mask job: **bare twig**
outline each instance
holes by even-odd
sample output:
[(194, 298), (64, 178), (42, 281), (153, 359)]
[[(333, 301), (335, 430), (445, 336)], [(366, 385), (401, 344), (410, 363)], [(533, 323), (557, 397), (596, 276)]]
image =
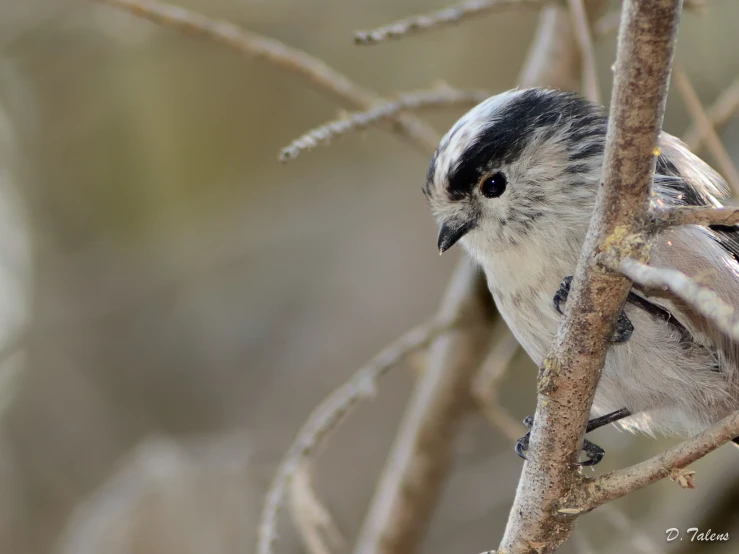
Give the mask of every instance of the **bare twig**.
[(413, 16), (367, 31), (356, 31), (354, 41), (358, 44), (374, 44), (389, 39), (401, 38), (410, 34), (414, 34), (449, 25), (454, 24), (492, 10), (513, 7), (540, 7), (548, 0), (469, 0), (426, 14)]
[(674, 82), (690, 115), (700, 130), (710, 153), (716, 162), (719, 170), (726, 179), (735, 196), (739, 196), (739, 173), (705, 111), (689, 78), (682, 68), (676, 67), (674, 73)]
[(589, 23), (583, 0), (568, 0), (568, 4), (572, 15), (573, 25), (575, 33), (580, 49), (582, 68), (583, 89), (586, 97), (593, 102), (597, 104), (601, 104), (601, 98), (597, 76), (597, 69), (594, 50)]
[(498, 339), (487, 356), (472, 384), (472, 393), (480, 409), (491, 425), (502, 433), (513, 442), (521, 437), (524, 431), (523, 425), (500, 406), (497, 396), (497, 386), (509, 367), (512, 360), (521, 347), (502, 319), (500, 319), (491, 334)]
[(739, 410), (717, 423), (707, 430), (652, 458), (628, 468), (606, 474), (588, 483), (586, 490), (585, 509), (589, 510), (639, 489), (664, 478), (677, 476), (677, 472), (721, 446), (739, 435)]
[(652, 214), (654, 227), (660, 229), (670, 226), (681, 225), (711, 225), (730, 226), (739, 224), (739, 208), (722, 208), (700, 207), (684, 206), (686, 207), (677, 207), (654, 211)]
[(296, 439), (281, 462), (268, 492), (259, 527), (258, 554), (270, 554), (276, 535), (277, 516), (286, 496), (288, 486), (296, 473), (306, 461), (313, 456), (328, 436), (347, 416), (357, 403), (374, 395), (377, 381), (410, 352), (428, 346), (434, 338), (455, 326), (459, 320), (459, 313), (448, 313), (444, 319), (437, 319), (416, 328), (405, 334), (375, 356), (370, 362), (355, 373), (350, 380), (330, 394), (312, 413), (301, 429)]
[[(382, 99), (358, 85), (320, 59), (278, 41), (241, 28), (227, 21), (213, 20), (187, 9), (154, 0), (102, 0), (103, 2), (143, 19), (221, 44), (249, 57), (262, 60), (298, 75), (315, 88), (359, 109), (368, 110)], [(400, 113), (397, 122), (397, 131), (425, 150), (434, 149), (438, 141), (438, 135), (422, 121)]]
[(424, 374), (417, 383), (402, 420), (391, 452), (384, 468), (365, 522), (354, 551), (358, 554), (402, 553), (413, 552), (423, 534), (441, 489), (453, 453), (453, 441), (462, 418), (472, 406), (469, 388), (474, 372), (481, 362), (490, 338), (489, 309), (486, 300), (486, 286), (477, 269), (466, 262), (458, 268), (447, 290), (439, 312), (447, 318), (456, 312), (464, 315), (465, 328), (438, 340), (431, 346), (428, 366)]
[(602, 269), (596, 253), (606, 250), (619, 257), (626, 254), (646, 259), (645, 241), (641, 236), (642, 223), (647, 215), (650, 187), (656, 159), (654, 153), (662, 123), (671, 63), (674, 51), (681, 6), (681, 0), (624, 0), (603, 172), (603, 186), (599, 188), (595, 210), (569, 297), (565, 316), (550, 352), (542, 364), (538, 382), (539, 393), (529, 452), (499, 551), (508, 554), (544, 554), (555, 551), (572, 533), (577, 514), (561, 512), (563, 499), (580, 490), (583, 480), (574, 463), (581, 446), (597, 383), (604, 364), (607, 342), (631, 285), (628, 279)]
[[(406, 554), (417, 550), (423, 531), (427, 526), (446, 475), (461, 408), (459, 402), (468, 399), (477, 357), (484, 354), (485, 342), (458, 334), (434, 345), (429, 359), (434, 361), (418, 384), (397, 436), (354, 552), (358, 554)], [(522, 87), (549, 86), (559, 88), (574, 88), (576, 84), (578, 48), (572, 33), (569, 13), (561, 6), (546, 6), (541, 12), (538, 30), (519, 80)], [(462, 260), (446, 292), (448, 307), (470, 305), (480, 312), (490, 299), (482, 274), (467, 260)]]
[(490, 92), (475, 90), (458, 90), (445, 88), (434, 90), (415, 92), (398, 95), (397, 99), (385, 102), (365, 111), (350, 113), (340, 119), (330, 122), (310, 131), (294, 141), (280, 152), (280, 160), (285, 161), (295, 158), (302, 152), (312, 149), (322, 143), (328, 143), (332, 140), (349, 132), (360, 130), (393, 118), (403, 111), (416, 111), (424, 109), (451, 106), (476, 105), (490, 96)]
[(312, 480), (311, 463), (304, 463), (299, 466), (295, 473), (290, 485), (290, 511), (304, 541), (308, 554), (328, 554), (341, 551), (345, 548), (345, 541), (328, 511), (316, 495)]
[[(739, 111), (739, 78), (738, 78), (721, 93), (714, 103), (707, 111), (707, 115), (712, 127), (715, 128), (721, 127)], [(683, 139), (690, 149), (695, 152), (702, 146), (705, 136), (703, 129), (694, 123), (692, 127), (685, 133)]]
[(699, 284), (681, 272), (673, 269), (665, 268), (654, 268), (630, 258), (625, 258), (614, 268), (619, 270), (631, 280), (647, 288), (660, 289), (667, 289), (686, 302), (723, 332), (739, 341), (739, 316), (730, 304), (723, 300), (712, 290)]

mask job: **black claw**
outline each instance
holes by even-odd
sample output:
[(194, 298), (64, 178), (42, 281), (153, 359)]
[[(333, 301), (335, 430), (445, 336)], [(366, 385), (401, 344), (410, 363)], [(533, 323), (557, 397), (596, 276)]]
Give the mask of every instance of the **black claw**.
[(563, 314), (560, 305), (567, 301), (572, 280), (573, 280), (573, 276), (566, 276), (562, 281), (558, 290), (555, 294), (553, 298), (553, 304), (554, 308), (559, 314)]
[(529, 446), (530, 432), (527, 432), (525, 435), (517, 440), (514, 448), (517, 455), (522, 459), (527, 460), (525, 453), (528, 449)]
[(586, 439), (585, 438), (582, 451), (589, 457), (584, 461), (578, 462), (577, 465), (583, 467), (596, 465), (603, 459), (605, 452), (602, 448)]
[[(530, 430), (525, 435), (517, 440), (514, 448), (517, 455), (526, 461), (525, 451), (527, 451), (529, 446), (530, 436)], [(533, 426), (534, 416), (530, 415), (523, 419), (523, 423), (529, 430)]]
[[(585, 438), (582, 450), (587, 456), (586, 460), (577, 463), (577, 465), (583, 467), (596, 465), (601, 462), (605, 454), (604, 449)], [(622, 419), (631, 415), (630, 410), (624, 408), (589, 421), (586, 429), (586, 433)], [(530, 436), (530, 430), (524, 436), (517, 440), (514, 448), (517, 455), (525, 460), (527, 459), (525, 453), (529, 448)], [(534, 416), (529, 414), (523, 421), (524, 425), (529, 429), (533, 426)]]
[[(627, 342), (632, 336), (634, 329), (633, 325), (623, 310), (619, 315), (615, 331), (610, 341), (615, 344), (621, 344)], [(567, 276), (562, 281), (558, 290), (553, 297), (553, 304), (554, 308), (559, 314), (564, 315), (560, 305), (566, 302), (568, 298), (573, 276)]]
[(623, 310), (619, 315), (614, 333), (611, 338), (611, 342), (615, 344), (619, 344), (627, 342), (631, 337), (635, 327), (633, 325)]

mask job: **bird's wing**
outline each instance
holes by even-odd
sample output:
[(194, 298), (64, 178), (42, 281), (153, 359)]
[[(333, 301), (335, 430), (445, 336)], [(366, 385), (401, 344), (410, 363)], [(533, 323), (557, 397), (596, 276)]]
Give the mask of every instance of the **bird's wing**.
[[(709, 226), (686, 225), (668, 229), (660, 233), (653, 239), (649, 265), (676, 269), (710, 287), (724, 300), (739, 310), (739, 226)], [(684, 206), (708, 206), (721, 207), (729, 195), (728, 187), (720, 175), (698, 157), (691, 153), (683, 142), (663, 132), (660, 141), (661, 152), (658, 158), (654, 182), (652, 203), (654, 207)], [(702, 345), (716, 350), (723, 371), (733, 374), (739, 365), (739, 343), (727, 337), (683, 302), (673, 296), (667, 294), (659, 299), (650, 295), (647, 300), (666, 310)], [(636, 288), (635, 293), (644, 298), (643, 292)]]

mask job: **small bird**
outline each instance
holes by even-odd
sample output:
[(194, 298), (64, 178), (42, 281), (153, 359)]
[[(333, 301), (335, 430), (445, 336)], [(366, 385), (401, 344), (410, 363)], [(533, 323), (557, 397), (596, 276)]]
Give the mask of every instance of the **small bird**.
[[(505, 91), (482, 102), (457, 121), (441, 141), (430, 163), (423, 192), (439, 225), (438, 246), (440, 254), (459, 242), (485, 273), (487, 282), (500, 314), (533, 361), (540, 366), (553, 341), (593, 211), (602, 170), (608, 119), (607, 110), (573, 93), (541, 89)], [(619, 320), (596, 393), (588, 431), (616, 421), (624, 429), (651, 434), (683, 435), (696, 433), (739, 408), (739, 344), (675, 297), (664, 291), (643, 290), (634, 284)], [(739, 227), (686, 225), (668, 228), (651, 238), (651, 266), (677, 269), (707, 285), (728, 303), (739, 304)], [(691, 206), (721, 207), (729, 192), (723, 179), (676, 138), (662, 131), (651, 196), (652, 207)], [(584, 466), (600, 462), (604, 450), (586, 440)], [(528, 445), (528, 433), (515, 448), (522, 457)]]

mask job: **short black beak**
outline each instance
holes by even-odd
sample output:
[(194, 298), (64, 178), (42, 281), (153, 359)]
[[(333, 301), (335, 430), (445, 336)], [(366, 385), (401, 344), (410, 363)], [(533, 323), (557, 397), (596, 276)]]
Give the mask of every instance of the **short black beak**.
[(474, 223), (472, 222), (458, 224), (453, 223), (443, 223), (440, 228), (438, 236), (437, 243), (440, 255), (450, 248), (474, 227)]

